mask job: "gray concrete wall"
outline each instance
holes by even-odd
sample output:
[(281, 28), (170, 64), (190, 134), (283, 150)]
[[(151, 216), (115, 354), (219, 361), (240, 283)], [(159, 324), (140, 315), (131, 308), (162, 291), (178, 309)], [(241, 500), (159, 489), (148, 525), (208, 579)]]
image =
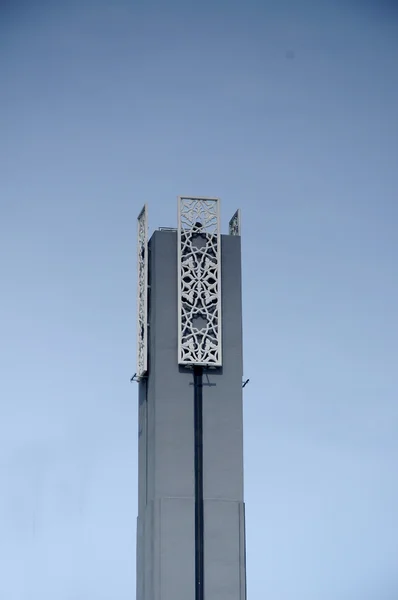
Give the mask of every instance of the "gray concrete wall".
[(245, 530), (243, 496), (243, 435), (242, 386), (243, 366), (242, 343), (241, 254), (240, 236), (222, 236), (222, 302), (223, 366), (220, 372), (209, 373), (209, 381), (217, 385), (203, 388), (203, 454), (204, 472), (205, 596), (206, 600), (245, 600)]
[[(139, 401), (139, 512), (137, 528), (137, 600), (195, 600), (194, 471), (193, 384), (192, 372), (177, 365), (177, 233), (156, 231), (150, 241), (149, 375), (147, 384), (140, 384)], [(204, 382), (214, 384), (203, 388), (203, 412), (205, 528), (205, 600), (245, 600), (243, 480), (242, 365), (241, 278), (240, 237), (222, 236), (222, 268), (223, 368), (219, 371), (210, 371)]]
[(245, 539), (244, 506), (242, 502), (215, 500), (205, 500), (204, 507), (205, 533), (205, 551), (204, 555), (205, 567), (205, 598), (213, 600), (245, 600), (246, 583), (245, 562)]

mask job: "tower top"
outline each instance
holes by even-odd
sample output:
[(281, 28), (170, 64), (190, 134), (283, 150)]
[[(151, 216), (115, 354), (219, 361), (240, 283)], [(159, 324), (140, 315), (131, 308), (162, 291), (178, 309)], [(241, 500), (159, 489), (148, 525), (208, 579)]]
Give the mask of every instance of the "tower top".
[[(186, 367), (203, 366), (216, 368), (222, 366), (221, 237), (220, 224), (220, 198), (188, 196), (178, 196), (178, 219), (177, 228), (159, 228), (163, 231), (177, 231), (177, 246), (178, 292), (178, 364)], [(137, 226), (137, 265), (138, 269), (137, 284), (137, 378), (146, 376), (148, 369), (148, 326), (148, 211), (146, 203), (138, 215)], [(241, 236), (241, 217), (239, 208), (229, 221), (229, 236)]]

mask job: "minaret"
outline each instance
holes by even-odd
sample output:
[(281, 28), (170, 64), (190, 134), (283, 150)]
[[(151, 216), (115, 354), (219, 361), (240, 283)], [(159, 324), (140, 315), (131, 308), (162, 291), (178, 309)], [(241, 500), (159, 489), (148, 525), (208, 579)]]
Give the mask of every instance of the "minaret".
[(137, 538), (137, 600), (246, 600), (245, 541), (245, 524), (243, 490), (242, 333), (240, 211), (229, 221), (229, 235), (220, 235), (220, 201), (216, 198), (178, 197), (178, 229), (159, 228), (148, 241), (147, 206), (143, 208), (138, 218), (137, 379), (139, 386), (139, 468)]

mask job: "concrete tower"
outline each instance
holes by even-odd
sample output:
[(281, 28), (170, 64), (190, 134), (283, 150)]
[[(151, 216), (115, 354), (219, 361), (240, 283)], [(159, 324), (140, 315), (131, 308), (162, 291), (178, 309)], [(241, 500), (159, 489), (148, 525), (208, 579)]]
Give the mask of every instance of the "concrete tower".
[(148, 242), (146, 205), (138, 216), (138, 262), (137, 379), (139, 386), (139, 493), (137, 531), (137, 600), (246, 600), (245, 543), (245, 524), (243, 490), (242, 345), (240, 211), (236, 212), (229, 224), (229, 235), (220, 235), (219, 199), (179, 197), (178, 202), (178, 229), (160, 228)]

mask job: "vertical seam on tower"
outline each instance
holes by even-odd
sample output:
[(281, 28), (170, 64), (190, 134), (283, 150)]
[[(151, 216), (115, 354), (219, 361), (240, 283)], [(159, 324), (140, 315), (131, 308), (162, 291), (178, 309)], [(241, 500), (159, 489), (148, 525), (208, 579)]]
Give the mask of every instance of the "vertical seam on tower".
[(194, 438), (195, 446), (194, 451), (195, 473), (195, 600), (204, 600), (204, 525), (203, 488), (203, 368), (199, 366), (194, 366)]
[(145, 382), (145, 408), (144, 412), (145, 418), (145, 507), (148, 502), (148, 379)]

